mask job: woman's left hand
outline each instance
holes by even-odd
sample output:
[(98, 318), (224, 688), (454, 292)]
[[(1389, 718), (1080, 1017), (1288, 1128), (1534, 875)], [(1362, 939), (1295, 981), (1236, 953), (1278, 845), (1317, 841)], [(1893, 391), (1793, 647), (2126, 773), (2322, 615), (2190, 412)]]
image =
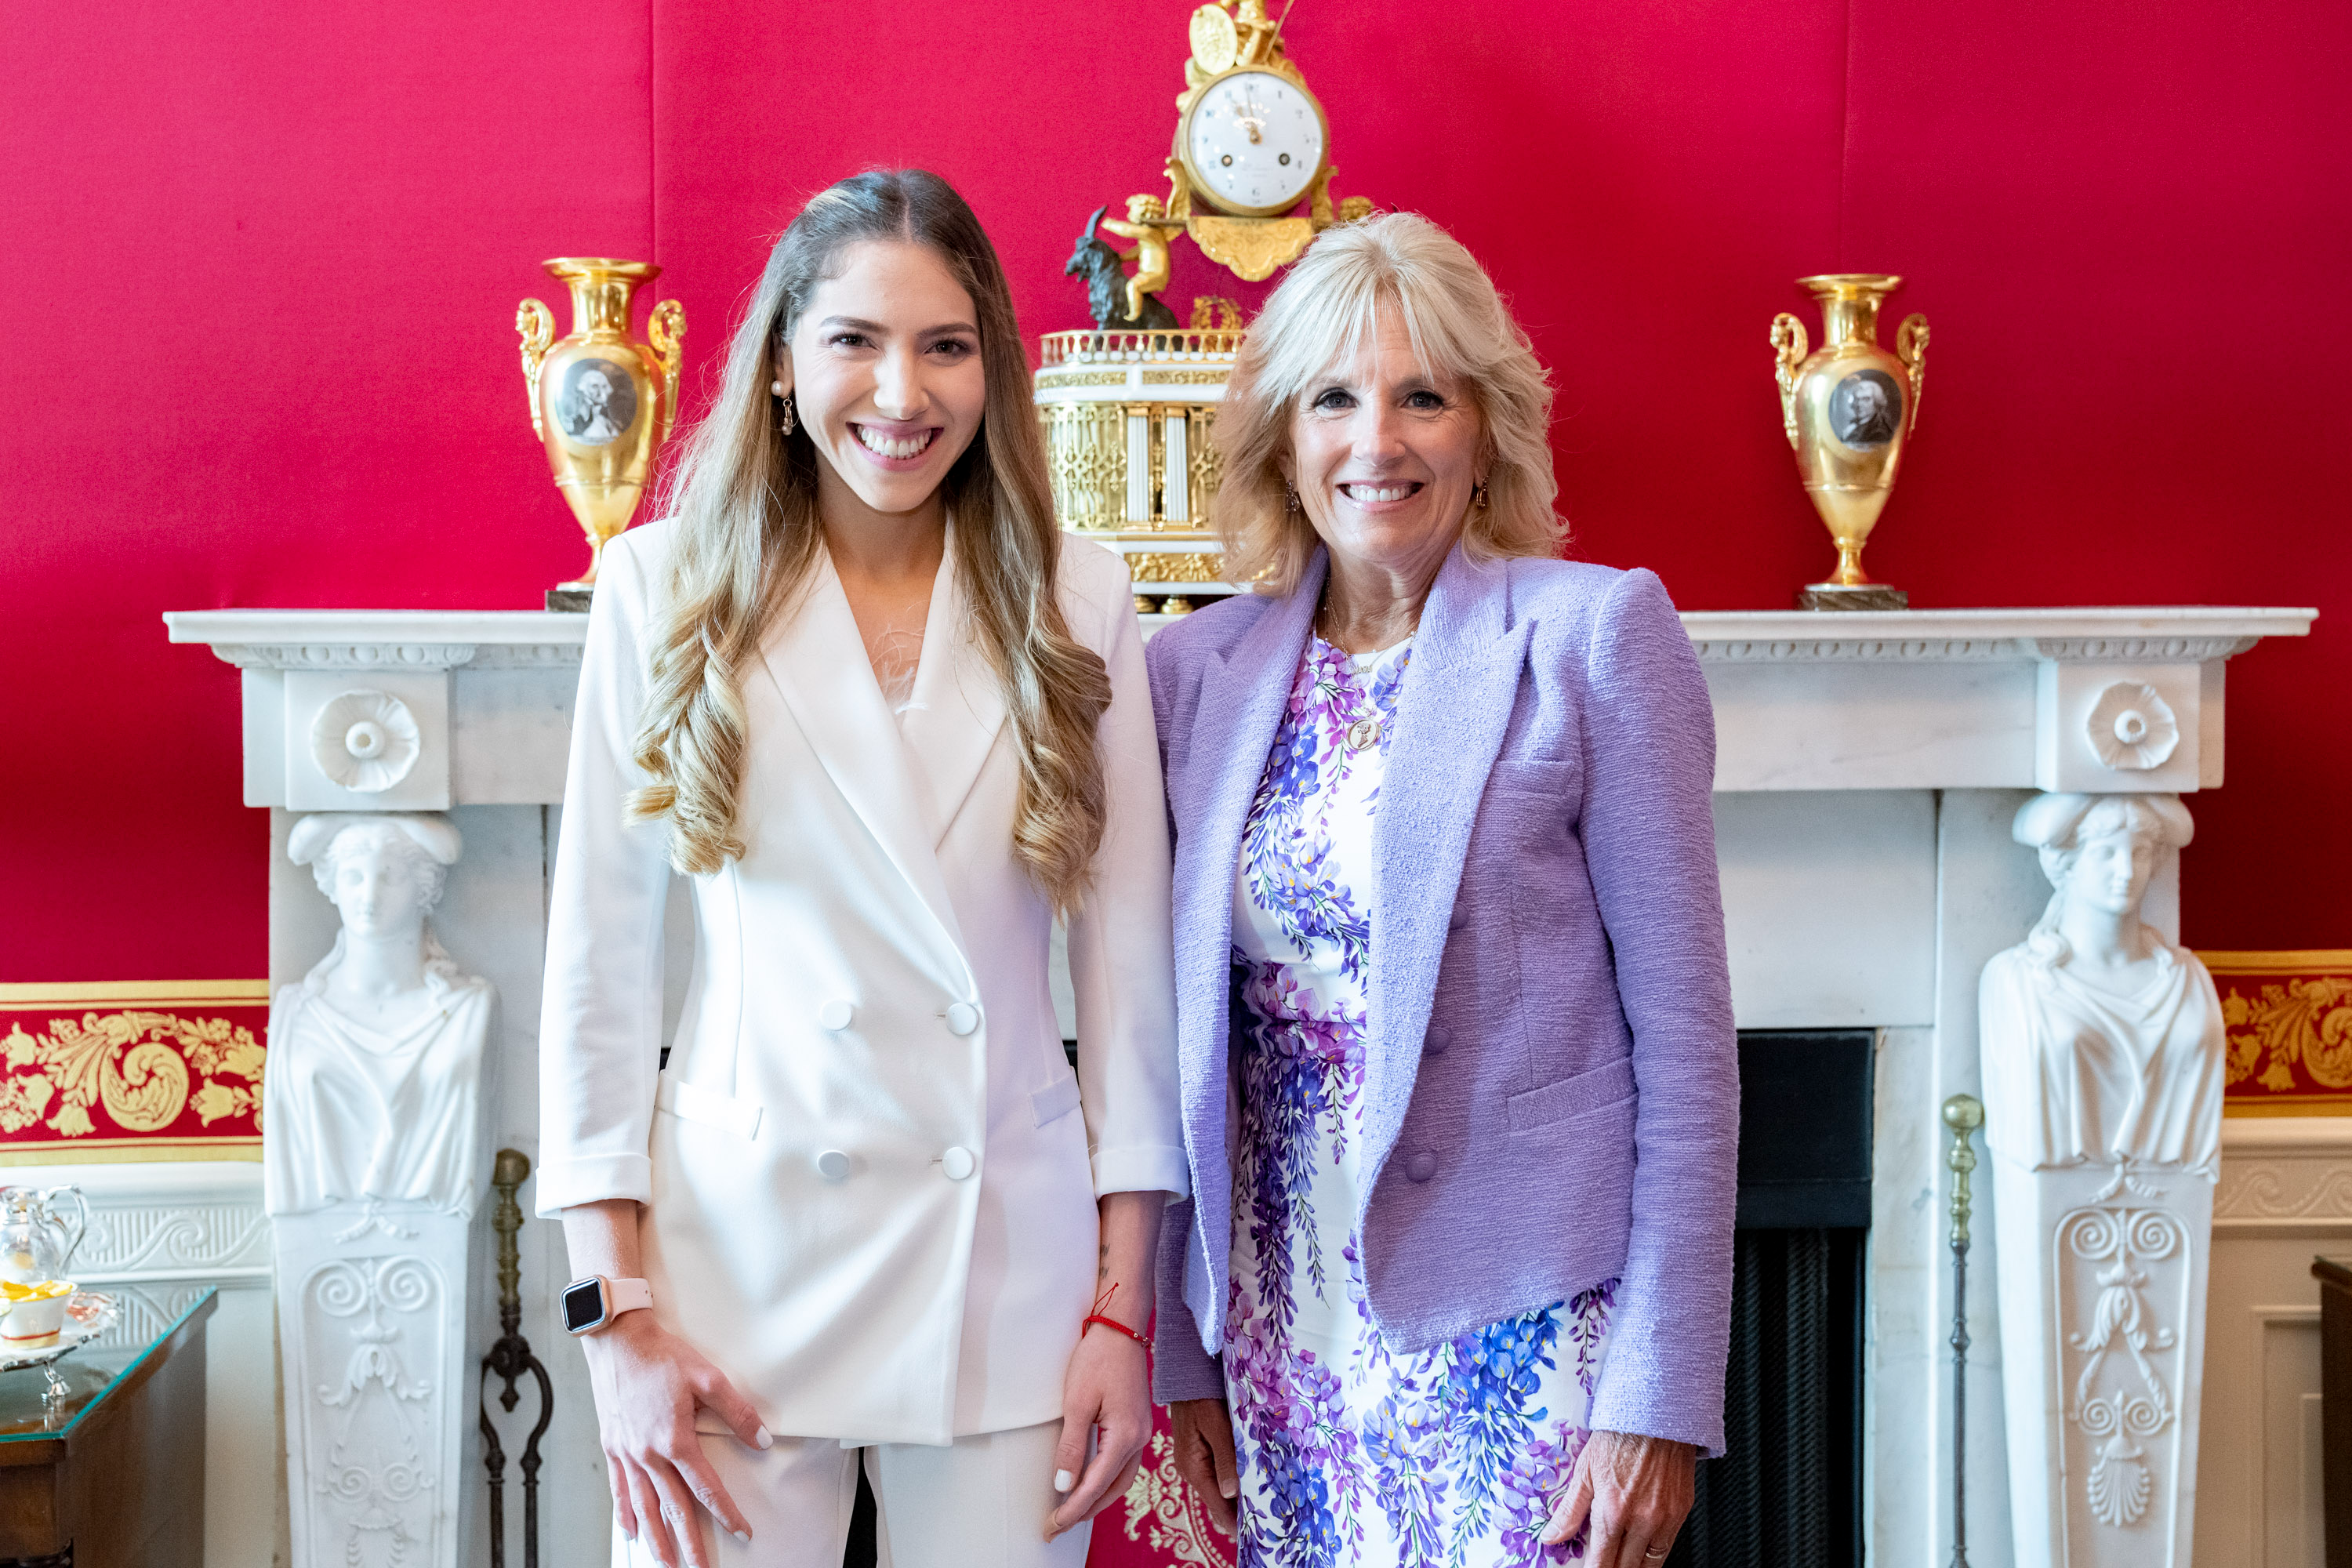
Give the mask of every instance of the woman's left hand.
[[(1097, 1325), (1082, 1337), (1066, 1373), (1062, 1433), (1055, 1453), (1057, 1490), (1065, 1478), (1076, 1478), (1049, 1520), (1045, 1539), (1049, 1541), (1087, 1520), (1126, 1492), (1131, 1484), (1152, 1426), (1146, 1349), (1133, 1339)], [(1100, 1429), (1092, 1463), (1086, 1458), (1088, 1434)]]
[(1596, 1430), (1580, 1453), (1568, 1488), (1540, 1539), (1548, 1545), (1565, 1542), (1590, 1520), (1591, 1535), (1584, 1556), (1586, 1568), (1659, 1568), (1693, 1505), (1696, 1453), (1690, 1444), (1645, 1436)]

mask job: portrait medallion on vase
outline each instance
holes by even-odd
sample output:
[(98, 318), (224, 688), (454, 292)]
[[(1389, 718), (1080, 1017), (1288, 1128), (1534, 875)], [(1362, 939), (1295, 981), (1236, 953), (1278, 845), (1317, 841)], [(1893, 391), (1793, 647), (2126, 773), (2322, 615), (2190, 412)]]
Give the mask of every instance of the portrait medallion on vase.
[(1874, 369), (1853, 372), (1842, 378), (1831, 393), (1829, 403), (1830, 426), (1839, 441), (1849, 448), (1868, 449), (1886, 445), (1900, 430), (1903, 408), (1901, 390), (1895, 379), (1885, 372)]
[(636, 420), (638, 400), (635, 385), (625, 369), (611, 360), (591, 357), (576, 361), (566, 369), (555, 412), (562, 428), (577, 445), (605, 447), (625, 436)]

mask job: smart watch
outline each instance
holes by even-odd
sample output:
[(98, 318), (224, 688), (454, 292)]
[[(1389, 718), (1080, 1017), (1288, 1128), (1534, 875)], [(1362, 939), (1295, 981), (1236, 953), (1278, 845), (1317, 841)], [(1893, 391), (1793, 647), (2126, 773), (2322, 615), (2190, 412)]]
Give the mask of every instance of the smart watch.
[(608, 1279), (602, 1276), (591, 1276), (568, 1285), (562, 1296), (564, 1328), (574, 1336), (592, 1334), (608, 1327), (618, 1316), (628, 1311), (650, 1308), (653, 1300), (649, 1283), (642, 1279)]

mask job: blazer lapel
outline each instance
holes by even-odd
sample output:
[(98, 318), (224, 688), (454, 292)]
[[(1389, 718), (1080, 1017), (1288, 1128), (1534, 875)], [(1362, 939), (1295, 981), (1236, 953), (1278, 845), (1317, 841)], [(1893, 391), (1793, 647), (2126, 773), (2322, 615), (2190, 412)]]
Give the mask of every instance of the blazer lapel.
[(961, 962), (962, 941), (935, 851), (935, 832), (911, 766), (911, 755), (865, 656), (862, 639), (828, 553), (820, 552), (798, 602), (762, 647), (763, 664), (787, 707), (839, 792), (936, 920)]
[(907, 745), (919, 765), (914, 786), (924, 800), (934, 848), (943, 840), (982, 770), (1008, 718), (1000, 681), (977, 642), (961, 575), (955, 569), (955, 542), (951, 524), (947, 547), (932, 592), (911, 701), (899, 724)]
[(1509, 625), (1507, 570), (1500, 563), (1475, 564), (1457, 546), (1440, 571), (1417, 627), (1381, 791), (1372, 844), (1377, 886), (1371, 911), (1371, 1038), (1366, 1062), (1365, 1152), (1375, 1173), (1393, 1145), (1412, 1091), (1468, 842), (1487, 777), (1510, 720), (1531, 622)]
[[(1195, 729), (1175, 801), (1179, 831), (1175, 855), (1176, 973), (1192, 983), (1181, 1013), (1180, 1052), (1183, 1081), (1192, 1092), (1213, 1097), (1196, 1110), (1209, 1119), (1202, 1125), (1222, 1127), (1227, 1080), (1227, 1028), (1234, 879), (1245, 822), (1309, 632), (1324, 576), (1325, 558), (1319, 549), (1292, 595), (1263, 615), (1224, 659), (1205, 670), (1194, 715)], [(1222, 1167), (1223, 1142), (1197, 1155)]]

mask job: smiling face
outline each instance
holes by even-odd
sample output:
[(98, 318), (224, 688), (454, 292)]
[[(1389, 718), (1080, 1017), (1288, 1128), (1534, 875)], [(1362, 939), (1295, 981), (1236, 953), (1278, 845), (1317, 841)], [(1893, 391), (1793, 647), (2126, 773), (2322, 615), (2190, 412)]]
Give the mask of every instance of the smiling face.
[(1475, 486), (1483, 432), (1482, 418), (1467, 390), (1455, 378), (1423, 374), (1398, 311), (1388, 308), (1354, 362), (1339, 363), (1309, 382), (1290, 419), (1290, 451), (1280, 462), (1312, 526), (1339, 565), (1357, 564), (1427, 583), (1462, 532)]
[(979, 431), (987, 396), (975, 304), (941, 258), (927, 247), (899, 241), (866, 241), (845, 248), (835, 275), (817, 285), (777, 367), (777, 375), (793, 395), (798, 419), (820, 454), (820, 502), (830, 509), (851, 497), (877, 513), (905, 514), (926, 505)]

